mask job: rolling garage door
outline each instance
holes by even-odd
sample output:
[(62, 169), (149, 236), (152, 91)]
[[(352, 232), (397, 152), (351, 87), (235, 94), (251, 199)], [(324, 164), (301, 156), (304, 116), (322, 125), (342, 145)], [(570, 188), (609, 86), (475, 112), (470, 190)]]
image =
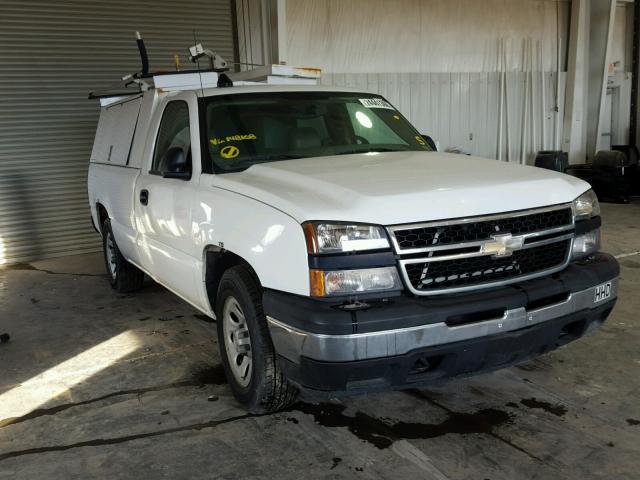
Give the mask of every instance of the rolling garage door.
[(142, 32), (148, 50), (151, 70), (172, 70), (176, 53), (180, 55), (183, 67), (189, 67), (187, 49), (193, 42), (195, 30), (199, 42), (232, 61), (234, 57), (234, 33), (231, 0), (92, 0), (35, 1), (31, 0), (0, 0), (0, 263), (13, 263), (38, 258), (93, 251), (100, 248), (99, 238), (91, 226), (86, 191), (86, 176), (98, 115), (97, 101), (86, 100), (89, 91), (106, 88), (117, 82), (122, 75), (140, 70), (140, 62), (135, 40), (135, 30)]

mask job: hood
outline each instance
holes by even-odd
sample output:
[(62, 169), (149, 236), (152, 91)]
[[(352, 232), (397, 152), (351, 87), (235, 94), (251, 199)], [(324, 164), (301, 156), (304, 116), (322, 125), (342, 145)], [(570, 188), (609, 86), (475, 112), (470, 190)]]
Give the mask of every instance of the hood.
[(436, 152), (389, 152), (319, 157), (273, 162), (255, 165), (242, 172), (213, 175), (213, 186), (248, 196), (284, 212), (301, 222), (309, 220), (333, 220), (386, 225), (466, 217), (532, 208), (570, 202), (590, 188), (587, 183), (574, 177), (548, 170), (499, 162), (495, 160)]

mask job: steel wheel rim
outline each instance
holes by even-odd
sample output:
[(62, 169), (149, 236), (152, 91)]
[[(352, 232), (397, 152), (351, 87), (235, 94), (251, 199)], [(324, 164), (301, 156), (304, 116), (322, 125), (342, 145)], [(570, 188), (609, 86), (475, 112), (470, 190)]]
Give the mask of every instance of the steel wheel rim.
[(109, 270), (109, 272), (114, 280), (116, 277), (116, 269), (117, 271), (115, 245), (111, 235), (111, 233), (107, 233), (106, 244), (106, 249), (107, 263)]
[(244, 313), (238, 302), (233, 296), (229, 296), (225, 301), (223, 309), (223, 331), (225, 347), (226, 352), (230, 369), (236, 381), (243, 387), (247, 387), (251, 381), (252, 371), (252, 354), (250, 337)]

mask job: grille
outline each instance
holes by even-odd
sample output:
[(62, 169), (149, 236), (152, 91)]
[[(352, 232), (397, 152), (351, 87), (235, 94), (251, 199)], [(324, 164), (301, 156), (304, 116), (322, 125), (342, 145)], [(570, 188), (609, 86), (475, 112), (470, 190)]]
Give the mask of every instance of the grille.
[(516, 216), (497, 218), (447, 225), (441, 225), (417, 227), (398, 230), (393, 230), (399, 249), (404, 250), (423, 248), (469, 242), (488, 240), (491, 236), (501, 232), (508, 232), (515, 236), (571, 225), (573, 220), (571, 207), (560, 209), (520, 215)]
[(571, 241), (565, 240), (557, 242), (515, 251), (510, 257), (496, 257), (487, 255), (446, 260), (438, 260), (407, 264), (405, 266), (408, 280), (415, 290), (426, 293), (432, 291), (444, 289), (451, 289), (489, 283), (520, 277), (562, 266), (566, 260)]

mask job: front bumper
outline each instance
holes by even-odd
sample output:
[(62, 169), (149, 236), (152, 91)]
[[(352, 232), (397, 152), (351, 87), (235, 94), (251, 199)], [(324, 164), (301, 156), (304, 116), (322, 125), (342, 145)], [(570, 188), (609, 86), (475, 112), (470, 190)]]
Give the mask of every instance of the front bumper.
[[(281, 292), (265, 293), (265, 309), (273, 342), (283, 368), (291, 380), (303, 387), (328, 391), (371, 389), (426, 383), (440, 378), (497, 368), (518, 362), (568, 343), (604, 322), (616, 302), (619, 266), (610, 255), (600, 253), (551, 276), (502, 288), (431, 299), (418, 299), (407, 296), (391, 299), (367, 310), (345, 311), (334, 305), (288, 295), (283, 303)], [(596, 300), (596, 286), (611, 281), (611, 296), (604, 300)], [(388, 329), (390, 322), (396, 327)]]

